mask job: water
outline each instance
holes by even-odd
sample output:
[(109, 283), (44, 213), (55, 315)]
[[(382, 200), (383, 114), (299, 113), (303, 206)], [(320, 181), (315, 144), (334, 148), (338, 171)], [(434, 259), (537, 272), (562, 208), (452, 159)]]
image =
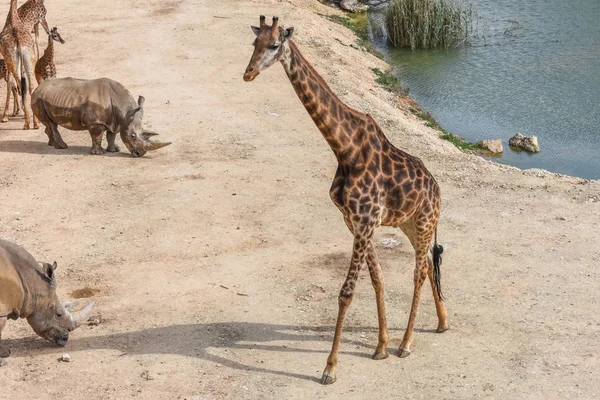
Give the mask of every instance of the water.
[[(600, 0), (539, 0), (535, 1), (507, 0), (474, 0), (472, 4), (478, 15), (476, 29), (479, 34), (470, 46), (447, 51), (421, 51), (399, 50), (388, 47), (382, 24), (381, 10), (370, 13), (374, 44), (385, 53), (413, 98), (426, 110), (430, 111), (442, 127), (470, 141), (489, 139), (502, 139), (505, 148), (502, 157), (493, 160), (523, 168), (541, 168), (560, 173), (591, 179), (600, 179)], [(542, 151), (535, 155), (512, 151), (508, 146), (508, 139), (517, 132), (537, 136)]]

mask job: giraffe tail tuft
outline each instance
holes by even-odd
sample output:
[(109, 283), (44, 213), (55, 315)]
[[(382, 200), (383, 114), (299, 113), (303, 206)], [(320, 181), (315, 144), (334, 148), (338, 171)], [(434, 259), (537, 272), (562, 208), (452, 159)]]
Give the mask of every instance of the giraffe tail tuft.
[(27, 90), (27, 82), (25, 76), (21, 77), (21, 94), (20, 92), (21, 98), (22, 106), (24, 109), (25, 105), (25, 94)]
[(443, 246), (437, 244), (437, 239), (433, 246), (433, 279), (436, 291), (440, 300), (444, 301), (444, 297), (441, 290), (441, 274), (440, 267), (442, 263), (442, 259), (441, 255), (443, 252)]

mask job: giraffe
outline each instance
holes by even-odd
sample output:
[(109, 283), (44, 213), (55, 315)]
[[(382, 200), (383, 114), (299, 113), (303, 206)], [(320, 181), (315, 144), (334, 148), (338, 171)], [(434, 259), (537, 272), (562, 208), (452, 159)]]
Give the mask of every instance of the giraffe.
[(44, 52), (43, 56), (36, 61), (35, 70), (35, 76), (38, 84), (40, 84), (42, 81), (51, 77), (56, 77), (56, 67), (54, 61), (54, 40), (64, 44), (65, 42), (57, 31), (57, 27), (53, 27), (48, 35), (48, 45)]
[(21, 111), (21, 106), (19, 100), (18, 88), (16, 82), (13, 77), (13, 76), (9, 74), (5, 63), (3, 59), (0, 59), (0, 74), (10, 87), (12, 92), (13, 98), (13, 113), (14, 114), (10, 115), (14, 117), (19, 115)]
[(269, 27), (261, 15), (259, 27), (251, 27), (256, 36), (253, 54), (244, 75), (245, 82), (253, 81), (263, 70), (280, 61), (298, 96), (335, 155), (338, 165), (330, 191), (330, 198), (342, 213), (347, 227), (354, 236), (353, 249), (349, 270), (338, 297), (338, 314), (332, 347), (321, 381), (324, 385), (335, 382), (342, 327), (346, 312), (352, 300), (359, 272), (363, 264), (367, 265), (376, 295), (379, 330), (378, 344), (372, 359), (380, 360), (387, 358), (388, 333), (385, 310), (383, 274), (377, 257), (373, 240), (375, 228), (379, 226), (399, 227), (407, 236), (415, 251), (414, 290), (408, 325), (399, 348), (399, 358), (410, 355), (410, 347), (414, 337), (414, 327), (421, 287), (428, 276), (431, 285), (438, 319), (437, 333), (448, 330), (447, 317), (440, 285), (440, 266), (443, 247), (437, 244), (437, 227), (440, 214), (441, 194), (438, 184), (419, 158), (410, 155), (394, 147), (371, 116), (357, 111), (344, 104), (332, 91), (312, 66), (308, 63), (292, 40), (294, 29), (278, 27), (278, 17), (273, 17), (273, 24)]
[[(31, 94), (37, 85), (33, 78), (33, 59), (32, 55), (34, 42), (30, 32), (20, 20), (17, 11), (17, 0), (11, 0), (9, 12), (3, 29), (0, 33), (0, 52), (4, 58), (8, 72), (13, 76), (21, 90), (20, 91), (23, 98), (23, 106), (25, 117), (24, 129), (29, 129), (31, 117), (33, 117), (33, 125), (34, 129), (38, 129), (38, 121), (31, 111)], [(8, 122), (8, 109), (10, 98), (10, 85), (7, 85), (6, 105), (1, 122)], [(22, 70), (25, 72), (22, 77)]]
[(27, 29), (31, 32), (32, 30), (35, 34), (36, 59), (40, 59), (39, 44), (39, 25), (41, 24), (48, 35), (49, 33), (49, 27), (45, 19), (47, 11), (44, 4), (44, 0), (28, 0), (18, 8), (18, 13), (19, 17)]

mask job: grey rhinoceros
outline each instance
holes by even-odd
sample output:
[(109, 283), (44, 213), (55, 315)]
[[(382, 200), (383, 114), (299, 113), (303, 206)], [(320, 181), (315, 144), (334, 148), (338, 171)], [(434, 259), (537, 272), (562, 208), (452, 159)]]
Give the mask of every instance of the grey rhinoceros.
[[(74, 303), (61, 303), (55, 294), (56, 284), (54, 273), (57, 263), (50, 264), (44, 263), (42, 267), (37, 263), (33, 256), (23, 248), (8, 241), (0, 240), (0, 338), (3, 329), (8, 319), (26, 318), (33, 329), (38, 335), (61, 346), (66, 345), (69, 337), (69, 332), (75, 329), (88, 318), (95, 304), (95, 300), (91, 302), (84, 308), (71, 314), (70, 310)], [(0, 358), (4, 358), (10, 355), (9, 349), (0, 343)]]
[(122, 141), (134, 157), (143, 156), (148, 150), (156, 150), (170, 144), (150, 140), (156, 133), (143, 129), (142, 122), (144, 111), (144, 96), (139, 96), (137, 103), (130, 92), (120, 83), (107, 78), (88, 80), (69, 78), (54, 78), (43, 81), (33, 92), (31, 101), (33, 113), (45, 127), (45, 132), (49, 139), (48, 144), (58, 149), (67, 149), (67, 145), (63, 140), (58, 130), (58, 125), (75, 131), (88, 130), (92, 139), (92, 147), (89, 154), (101, 154), (105, 152), (101, 145), (104, 132), (106, 132), (108, 145), (106, 151), (111, 152), (118, 152), (119, 148), (115, 143), (116, 134), (120, 133)]

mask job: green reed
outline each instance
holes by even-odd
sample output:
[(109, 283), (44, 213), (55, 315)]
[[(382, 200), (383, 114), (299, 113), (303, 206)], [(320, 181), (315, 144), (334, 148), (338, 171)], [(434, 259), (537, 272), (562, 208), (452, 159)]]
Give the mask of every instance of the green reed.
[(389, 5), (386, 16), (386, 22), (389, 40), (396, 47), (416, 49), (434, 49), (455, 47), (468, 40), (469, 36), (472, 31), (473, 12), (472, 5), (459, 3), (452, 0), (392, 0)]

